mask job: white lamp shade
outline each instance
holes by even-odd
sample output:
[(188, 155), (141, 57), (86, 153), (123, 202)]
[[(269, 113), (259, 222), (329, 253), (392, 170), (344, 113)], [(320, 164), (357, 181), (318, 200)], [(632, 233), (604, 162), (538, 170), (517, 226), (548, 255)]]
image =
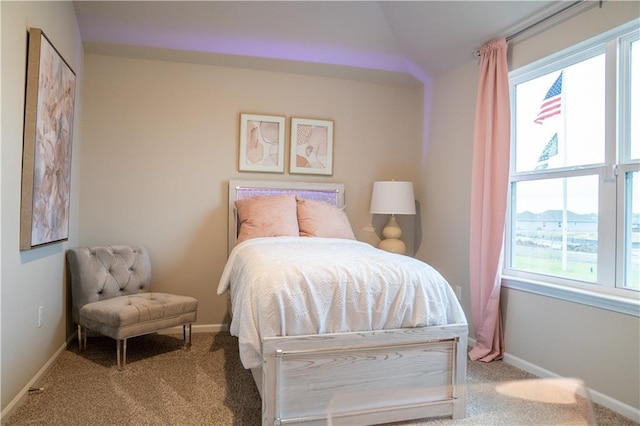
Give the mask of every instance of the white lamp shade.
[(416, 214), (415, 205), (415, 200), (412, 182), (394, 181), (381, 181), (379, 182), (374, 182), (370, 208), (370, 213), (373, 214), (411, 215)]

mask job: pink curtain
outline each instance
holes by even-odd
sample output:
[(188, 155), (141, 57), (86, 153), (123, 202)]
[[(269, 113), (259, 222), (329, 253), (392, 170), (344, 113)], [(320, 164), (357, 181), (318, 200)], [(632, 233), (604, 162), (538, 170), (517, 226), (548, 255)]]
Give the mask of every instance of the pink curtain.
[(502, 252), (508, 184), (510, 153), (510, 109), (507, 58), (507, 45), (506, 38), (488, 42), (480, 51), (480, 74), (477, 94), (472, 171), (470, 251), (470, 285), (472, 320), (476, 338), (476, 344), (469, 354), (470, 359), (488, 362), (502, 358), (504, 353), (504, 345), (499, 303), (501, 282)]

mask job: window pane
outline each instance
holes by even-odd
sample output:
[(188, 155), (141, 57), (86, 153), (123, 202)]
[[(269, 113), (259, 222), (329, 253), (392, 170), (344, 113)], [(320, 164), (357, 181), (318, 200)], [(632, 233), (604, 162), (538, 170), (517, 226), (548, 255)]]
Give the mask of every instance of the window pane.
[(625, 273), (624, 286), (631, 289), (640, 290), (640, 177), (639, 172), (627, 172), (625, 182), (626, 186), (625, 227), (625, 252), (624, 256), (625, 262), (624, 269)]
[(630, 108), (631, 126), (630, 130), (631, 146), (630, 152), (631, 154), (631, 158), (636, 159), (640, 158), (640, 41), (636, 41), (631, 44), (631, 79), (630, 83), (631, 89), (631, 103)]
[(603, 54), (515, 86), (516, 113), (515, 118), (515, 168), (517, 172), (604, 163), (605, 132), (605, 56)]
[(517, 182), (512, 184), (512, 205), (516, 207), (511, 219), (511, 267), (525, 271), (593, 282), (597, 281), (598, 219), (598, 176), (588, 176)]

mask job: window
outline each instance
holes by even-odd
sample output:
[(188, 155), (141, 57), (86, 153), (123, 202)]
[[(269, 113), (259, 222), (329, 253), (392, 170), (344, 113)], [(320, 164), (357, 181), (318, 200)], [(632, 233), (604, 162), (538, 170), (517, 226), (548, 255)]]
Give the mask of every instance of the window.
[(505, 233), (505, 256), (504, 275), (570, 288), (578, 288), (616, 295), (637, 298), (640, 291), (640, 34), (636, 21), (534, 64), (510, 73), (512, 116), (511, 164), (509, 187), (510, 192)]

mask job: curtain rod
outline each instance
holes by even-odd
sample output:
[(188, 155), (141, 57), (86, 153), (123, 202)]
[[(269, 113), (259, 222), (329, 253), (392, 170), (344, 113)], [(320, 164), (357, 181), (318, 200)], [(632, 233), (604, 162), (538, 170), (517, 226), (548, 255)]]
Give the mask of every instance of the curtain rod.
[[(531, 24), (520, 30), (519, 30), (512, 34), (507, 36), (506, 39), (508, 41), (547, 21), (587, 1), (588, 0), (579, 0), (573, 2), (567, 6)], [(602, 0), (600, 0), (600, 7), (602, 7)]]
[[(549, 20), (554, 18), (559, 15), (577, 6), (587, 2), (589, 0), (578, 0), (573, 2), (559, 10), (547, 16), (542, 18), (535, 22), (505, 37), (507, 42), (514, 38)], [(480, 56), (480, 51), (476, 49), (473, 53), (476, 58)], [(601, 8), (604, 0), (599, 0), (599, 8)]]

